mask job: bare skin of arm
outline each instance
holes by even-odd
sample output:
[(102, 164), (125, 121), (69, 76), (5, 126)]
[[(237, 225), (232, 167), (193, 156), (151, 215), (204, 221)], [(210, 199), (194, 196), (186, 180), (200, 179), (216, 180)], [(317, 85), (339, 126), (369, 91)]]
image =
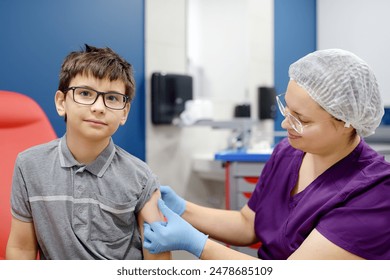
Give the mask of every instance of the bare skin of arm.
[(33, 260), (37, 258), (38, 248), (37, 241), (35, 233), (34, 226), (32, 222), (24, 222), (12, 217), (10, 236), (8, 240), (6, 251), (6, 259), (13, 260)]
[[(142, 242), (144, 241), (143, 226), (144, 222), (152, 223), (158, 221), (164, 221), (164, 217), (158, 208), (157, 203), (158, 199), (162, 196), (159, 190), (156, 190), (152, 195), (150, 199), (144, 206), (138, 214), (138, 224), (139, 228), (142, 238)], [(168, 260), (172, 259), (171, 252), (165, 252), (157, 254), (152, 254), (147, 250), (143, 248), (144, 260)]]
[[(245, 246), (257, 242), (254, 230), (254, 223), (255, 213), (246, 205), (239, 211), (233, 211), (212, 209), (200, 206), (187, 202), (187, 208), (185, 212), (182, 216), (184, 218), (199, 230), (209, 235), (214, 239), (231, 244)], [(347, 251), (336, 245), (327, 239), (315, 229), (314, 229), (300, 246), (288, 259), (295, 260), (358, 260), (362, 258)], [(239, 259), (258, 259), (234, 250), (208, 238), (200, 259), (218, 260)]]
[(254, 230), (254, 223), (255, 213), (246, 205), (239, 211), (235, 211), (209, 208), (200, 206), (187, 201), (186, 210), (183, 214), (182, 217), (196, 228), (202, 232), (209, 235), (213, 239), (233, 245), (242, 246), (250, 245), (256, 243), (257, 239)]
[[(314, 229), (302, 244), (288, 259), (295, 260), (361, 260), (362, 258), (345, 250), (331, 242)], [(31, 260), (36, 259), (38, 250), (37, 242), (33, 223), (23, 222), (13, 217), (11, 226), (11, 230), (6, 250), (6, 259), (10, 259)], [(200, 259), (219, 259), (223, 260), (232, 259), (257, 259), (253, 257), (231, 249), (208, 238)], [(156, 191), (140, 212), (138, 218), (141, 234), (143, 239), (143, 222), (144, 220), (150, 223), (163, 220), (162, 214), (158, 211), (157, 201), (160, 196), (159, 191)], [(171, 259), (171, 253), (169, 252), (158, 254), (151, 254), (146, 250), (144, 250), (145, 259)], [(223, 239), (232, 239), (231, 233), (226, 238), (218, 228), (215, 230), (211, 230), (212, 234)], [(253, 211), (246, 206), (241, 211), (244, 215), (251, 216)], [(234, 213), (231, 217), (235, 217), (238, 213)], [(233, 242), (237, 244), (245, 242)], [(225, 217), (223, 220), (230, 220)], [(217, 216), (222, 213), (216, 213)]]
[[(331, 242), (322, 235), (316, 230), (314, 229), (302, 244), (288, 259), (291, 260), (362, 260), (362, 258), (347, 251)], [(206, 260), (243, 260), (258, 259), (231, 249), (212, 240), (208, 239), (200, 258)]]
[(304, 241), (301, 245), (288, 259), (297, 260), (362, 260), (362, 258), (349, 252), (333, 243), (326, 238), (319, 232), (315, 228)]

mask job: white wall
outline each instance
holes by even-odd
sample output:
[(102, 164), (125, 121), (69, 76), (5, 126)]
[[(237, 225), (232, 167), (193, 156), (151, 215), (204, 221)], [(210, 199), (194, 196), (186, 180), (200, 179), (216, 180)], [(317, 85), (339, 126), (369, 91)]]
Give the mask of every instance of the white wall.
[(215, 119), (227, 119), (232, 117), (234, 105), (248, 101), (253, 105), (253, 115), (257, 112), (256, 91), (258, 86), (273, 86), (273, 1), (267, 0), (189, 0), (188, 31), (188, 55), (190, 70), (196, 70), (191, 73), (198, 79), (195, 93), (197, 97), (210, 99), (217, 103)]
[(318, 44), (318, 49), (335, 48), (342, 48), (354, 52), (368, 63), (376, 74), (384, 102), (386, 106), (390, 106), (390, 81), (389, 77), (390, 51), (390, 38), (389, 33), (390, 19), (389, 15), (390, 9), (390, 2), (386, 0), (317, 0), (317, 12), (318, 28), (317, 32)]
[[(146, 118), (147, 122), (146, 145), (146, 161), (152, 169), (159, 177), (161, 183), (172, 186), (179, 194), (187, 198), (191, 196), (189, 192), (201, 193), (192, 197), (195, 202), (207, 204), (206, 198), (210, 197), (209, 188), (192, 173), (192, 155), (202, 153), (211, 153), (224, 147), (222, 144), (218, 146), (219, 137), (221, 132), (202, 127), (192, 128), (181, 128), (171, 125), (155, 125), (151, 124), (150, 97), (150, 82), (151, 74), (156, 71), (175, 73), (187, 73), (187, 44), (186, 39), (187, 29), (187, 1), (179, 0), (147, 0), (146, 5), (146, 81), (147, 103)], [(220, 206), (221, 201), (217, 201), (215, 205)], [(201, 194), (207, 192), (202, 196)]]
[[(213, 101), (216, 119), (232, 119), (234, 105), (245, 100), (245, 89), (249, 92), (248, 100), (253, 104), (253, 112), (257, 112), (256, 99), (256, 90), (258, 86), (273, 86), (273, 0), (146, 0), (145, 42), (146, 68), (146, 161), (159, 178), (161, 183), (172, 186), (179, 195), (193, 202), (212, 207), (223, 208), (225, 199), (224, 185), (222, 181), (206, 180), (193, 170), (194, 158), (204, 154), (211, 159), (216, 151), (225, 149), (230, 131), (216, 130), (206, 127), (189, 127), (181, 128), (169, 125), (152, 125), (151, 120), (150, 80), (152, 72), (159, 71), (178, 73), (196, 74), (195, 97), (206, 97)], [(192, 258), (184, 254), (175, 254), (176, 258)]]

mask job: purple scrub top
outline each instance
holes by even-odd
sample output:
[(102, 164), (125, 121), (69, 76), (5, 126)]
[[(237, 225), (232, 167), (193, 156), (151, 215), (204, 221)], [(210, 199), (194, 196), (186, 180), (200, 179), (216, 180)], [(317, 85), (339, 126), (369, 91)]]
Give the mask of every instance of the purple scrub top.
[(296, 184), (304, 152), (294, 149), (285, 138), (276, 146), (272, 155), (264, 168), (248, 205), (255, 213), (255, 231), (258, 238), (263, 244), (257, 253), (260, 259), (287, 259), (302, 243), (313, 229), (317, 229), (323, 236), (338, 246), (365, 259), (390, 259), (390, 163), (386, 162), (383, 157), (371, 148), (362, 140), (356, 148), (347, 156), (335, 164), (318, 177), (303, 191), (293, 196), (289, 195)]

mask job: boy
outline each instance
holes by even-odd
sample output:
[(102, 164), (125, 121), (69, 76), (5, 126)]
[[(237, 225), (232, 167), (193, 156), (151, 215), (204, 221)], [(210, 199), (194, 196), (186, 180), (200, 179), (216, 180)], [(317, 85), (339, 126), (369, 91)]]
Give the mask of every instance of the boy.
[(98, 48), (86, 45), (83, 51), (70, 53), (65, 59), (61, 69), (59, 87), (55, 97), (55, 103), (58, 114), (64, 118), (66, 123), (66, 134), (60, 139), (24, 151), (16, 159), (11, 197), (12, 225), (6, 253), (6, 259), (35, 259), (39, 250), (40, 259), (171, 259), (171, 253), (164, 253), (154, 256), (142, 248), (143, 230), (144, 221), (151, 223), (164, 219), (157, 207), (157, 201), (160, 196), (159, 183), (146, 164), (115, 145), (111, 137), (120, 126), (125, 124), (135, 92), (135, 85), (131, 65), (109, 48)]

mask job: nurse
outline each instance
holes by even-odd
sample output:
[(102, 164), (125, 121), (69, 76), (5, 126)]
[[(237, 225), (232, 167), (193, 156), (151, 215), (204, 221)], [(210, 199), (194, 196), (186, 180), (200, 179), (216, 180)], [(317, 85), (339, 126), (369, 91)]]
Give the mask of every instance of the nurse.
[(185, 250), (202, 259), (248, 259), (252, 257), (224, 246), (214, 240), (238, 246), (246, 246), (261, 241), (262, 245), (257, 252), (259, 259), (390, 259), (390, 165), (384, 158), (367, 145), (363, 138), (374, 133), (380, 122), (384, 112), (377, 81), (370, 67), (361, 59), (350, 52), (338, 49), (328, 49), (311, 53), (292, 64), (289, 69), (290, 79), (286, 93), (277, 97), (279, 108), (284, 118), (281, 126), (288, 131), (288, 137), (275, 146), (271, 157), (265, 166), (250, 200), (240, 211), (234, 211), (206, 208), (184, 200), (168, 187), (161, 187), (162, 197), (158, 205), (168, 221), (144, 224), (145, 234), (144, 247), (152, 253), (174, 250)]

